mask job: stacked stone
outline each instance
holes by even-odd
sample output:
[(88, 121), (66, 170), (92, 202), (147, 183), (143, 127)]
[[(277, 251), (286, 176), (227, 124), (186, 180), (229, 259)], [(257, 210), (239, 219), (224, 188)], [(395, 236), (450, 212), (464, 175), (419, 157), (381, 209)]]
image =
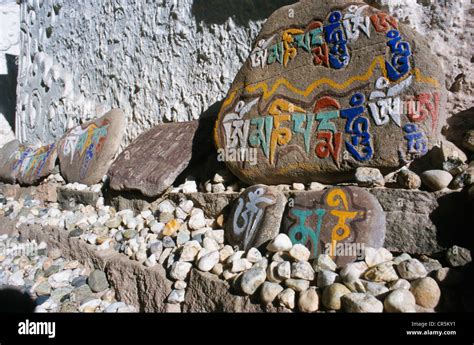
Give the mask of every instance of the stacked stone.
[(65, 181), (63, 177), (58, 173), (56, 174), (52, 174), (47, 177), (43, 182), (44, 183), (61, 184), (65, 184)]
[[(443, 261), (448, 264), (444, 267), (439, 261), (425, 256), (413, 258), (406, 253), (396, 256), (383, 248), (365, 248), (364, 259), (338, 267), (329, 255), (324, 254), (311, 259), (309, 250), (301, 244), (293, 244), (286, 234), (280, 233), (269, 242), (263, 251), (253, 247), (245, 251), (225, 243), (224, 230), (218, 228), (215, 220), (206, 218), (202, 210), (194, 207), (192, 201), (184, 199), (177, 205), (168, 200), (161, 201), (153, 210), (146, 210), (136, 215), (130, 210), (115, 211), (112, 207), (104, 206), (101, 199), (96, 207), (79, 205), (76, 210), (61, 211), (56, 203), (44, 208), (35, 200), (15, 200), (0, 196), (0, 212), (21, 224), (36, 224), (63, 227), (70, 232), (69, 236), (79, 237), (100, 250), (112, 248), (147, 266), (162, 265), (175, 284), (166, 302), (176, 306), (185, 301), (188, 277), (192, 268), (214, 274), (245, 295), (254, 295), (265, 305), (273, 305), (283, 310), (297, 310), (305, 312), (324, 311), (369, 312), (424, 312), (450, 307), (453, 291), (463, 283), (465, 266), (472, 261), (470, 251), (460, 247), (453, 247), (448, 250)], [(447, 292), (440, 307), (441, 291)]]
[(454, 183), (460, 187), (464, 186), (468, 186), (469, 190), (469, 193), (471, 200), (474, 200), (474, 139), (474, 129), (469, 129), (471, 130), (466, 131), (463, 137), (462, 145), (465, 150), (469, 153), (468, 161), (469, 161), (466, 169), (454, 179)]
[(64, 185), (63, 188), (70, 190), (79, 191), (79, 192), (84, 191), (89, 191), (95, 193), (100, 193), (103, 187), (103, 183), (99, 183), (95, 184), (89, 186), (81, 183), (73, 182), (75, 183), (69, 183)]
[(147, 267), (151, 267), (159, 263), (168, 270), (170, 278), (176, 281), (168, 302), (173, 303), (183, 302), (186, 276), (193, 264), (203, 270), (210, 265), (218, 250), (224, 247), (224, 231), (220, 229), (213, 229), (216, 220), (206, 218), (203, 211), (199, 208), (195, 208), (192, 201), (183, 199), (177, 206), (172, 201), (166, 200), (157, 205), (155, 214), (150, 210), (145, 210), (135, 216), (132, 210), (128, 209), (117, 212), (114, 208), (103, 204), (103, 198), (99, 198), (96, 207), (80, 205), (74, 210), (60, 210), (58, 204), (49, 204), (47, 209), (40, 207), (39, 202), (33, 203), (27, 203), (27, 207), (23, 207), (25, 202), (17, 202), (10, 200), (5, 207), (9, 212), (4, 211), (4, 214), (18, 220), (18, 224), (39, 224), (43, 226), (63, 227), (68, 230), (70, 237), (78, 237), (90, 244), (97, 246), (97, 250), (103, 250), (114, 249), (143, 264)]
[(324, 184), (317, 182), (312, 182), (307, 184), (303, 183), (298, 183), (296, 182), (291, 184), (280, 184), (275, 187), (280, 191), (284, 192), (291, 191), (321, 191), (327, 188), (328, 186)]
[(0, 247), (4, 249), (0, 255), (0, 289), (7, 287), (14, 287), (30, 295), (36, 304), (35, 312), (136, 312), (137, 310), (132, 306), (116, 300), (114, 290), (109, 285), (105, 273), (99, 270), (91, 271), (75, 260), (67, 260), (61, 256), (61, 252), (57, 249), (49, 249), (44, 241), (38, 244), (34, 241), (22, 242), (15, 236), (1, 235), (0, 240)]
[[(423, 186), (424, 189), (434, 192), (448, 188), (455, 190), (474, 184), (474, 163), (467, 157), (465, 153), (450, 142), (446, 141), (441, 141), (439, 145), (430, 150), (427, 155), (430, 159), (428, 164), (420, 169), (418, 164), (412, 162), (397, 170), (384, 176), (379, 169), (370, 167), (360, 167), (355, 170), (353, 179), (355, 184), (361, 187), (365, 187), (374, 188), (387, 186), (408, 189), (418, 189)], [(301, 191), (314, 190), (319, 191), (328, 187), (318, 182), (314, 182), (307, 184), (295, 182), (291, 184), (281, 184), (276, 187), (282, 191)], [(470, 140), (469, 130), (464, 137), (466, 141)], [(469, 144), (465, 143), (464, 149), (468, 150)], [(343, 185), (353, 184), (349, 181)]]
[(437, 191), (446, 188), (459, 189), (472, 183), (467, 176), (466, 171), (468, 167), (467, 163), (468, 159), (465, 153), (452, 143), (448, 141), (442, 141), (439, 146), (433, 148), (430, 153), (431, 163), (432, 169), (422, 172), (420, 176), (424, 185), (431, 191)]
[(423, 256), (418, 260), (405, 253), (396, 257), (384, 248), (374, 249), (367, 246), (364, 260), (348, 264), (339, 269), (330, 256), (324, 254), (309, 262), (309, 250), (300, 244), (293, 244), (285, 234), (279, 234), (267, 247), (268, 252), (264, 257), (256, 248), (251, 248), (247, 252), (227, 250), (221, 252), (221, 264), (224, 270), (221, 276), (245, 294), (259, 296), (262, 304), (275, 304), (281, 308), (306, 312), (325, 311), (366, 312), (432, 312), (440, 303), (441, 287), (461, 286), (462, 278), (459, 268), (470, 262), (470, 253), (467, 249), (453, 248), (446, 253), (446, 260), (451, 267), (442, 267), (440, 261)]
[(236, 192), (239, 192), (243, 186), (241, 182), (237, 180), (235, 176), (227, 170), (221, 170), (214, 174), (214, 176), (200, 185), (201, 189), (200, 190), (201, 192), (210, 193)]
[(198, 186), (194, 176), (190, 176), (186, 177), (185, 182), (173, 188), (171, 192), (175, 193), (179, 193), (181, 192), (185, 194), (196, 193), (198, 192)]
[[(386, 185), (408, 189), (418, 189), (423, 186), (423, 188), (433, 192), (439, 191), (448, 188), (455, 190), (474, 184), (474, 165), (470, 161), (464, 152), (452, 143), (444, 140), (438, 145), (433, 147), (427, 154), (428, 159), (423, 167), (415, 161), (394, 172), (388, 174), (384, 177), (379, 169), (366, 167), (357, 168), (354, 177), (357, 184), (362, 187), (382, 187)], [(465, 138), (469, 137), (467, 132)]]
[(245, 185), (241, 182), (226, 169), (222, 170), (219, 170), (212, 175), (212, 178), (205, 180), (201, 180), (192, 175), (186, 176), (185, 181), (177, 185), (175, 184), (171, 190), (172, 193), (181, 193), (188, 194), (200, 192), (205, 193), (229, 193), (241, 191)]
[[(89, 122), (71, 129), (56, 142), (40, 147), (22, 145), (18, 140), (13, 140), (0, 148), (0, 181), (10, 183), (18, 183), (24, 185), (35, 185), (60, 170), (62, 177), (69, 182), (91, 185), (98, 183), (107, 172), (119, 148), (125, 129), (125, 116), (122, 111), (115, 109), (108, 112), (101, 117)], [(59, 167), (55, 164), (59, 159)]]

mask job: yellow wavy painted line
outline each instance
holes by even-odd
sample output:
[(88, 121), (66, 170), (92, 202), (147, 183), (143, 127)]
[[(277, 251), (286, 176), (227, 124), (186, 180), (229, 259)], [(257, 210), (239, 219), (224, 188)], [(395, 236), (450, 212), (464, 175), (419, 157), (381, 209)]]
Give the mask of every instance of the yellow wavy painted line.
[[(265, 81), (252, 85), (245, 86), (245, 90), (253, 93), (260, 89), (263, 91), (263, 99), (266, 100), (272, 96), (278, 89), (282, 85), (294, 93), (305, 97), (309, 96), (312, 92), (322, 84), (326, 84), (337, 90), (342, 90), (346, 89), (356, 81), (360, 81), (364, 82), (369, 80), (373, 76), (375, 69), (379, 66), (384, 77), (389, 78), (385, 66), (385, 61), (383, 56), (377, 56), (372, 62), (365, 74), (352, 77), (342, 83), (338, 83), (329, 78), (324, 78), (317, 80), (308, 86), (305, 90), (299, 89), (291, 84), (286, 78), (280, 78), (275, 82), (270, 90), (268, 89), (268, 85)], [(431, 84), (438, 88), (439, 88), (439, 82), (432, 78), (423, 76), (421, 72), (418, 68), (414, 68), (405, 78), (414, 73), (416, 81)]]
[[(342, 83), (338, 83), (329, 78), (325, 78), (319, 79), (309, 85), (305, 90), (299, 89), (291, 84), (287, 79), (283, 78), (278, 79), (273, 85), (270, 91), (269, 91), (267, 82), (263, 81), (256, 84), (244, 86), (246, 91), (253, 93), (260, 89), (263, 91), (263, 99), (266, 100), (272, 96), (278, 89), (282, 85), (296, 94), (306, 97), (310, 95), (316, 88), (323, 84), (328, 84), (333, 88), (339, 90), (343, 90), (347, 88), (357, 81), (368, 81), (373, 76), (375, 69), (379, 66), (384, 77), (389, 78), (386, 70), (384, 57), (381, 55), (374, 58), (366, 73), (362, 75), (354, 76)], [(417, 68), (413, 68), (405, 78), (413, 74), (417, 82), (430, 84), (439, 89), (440, 85), (436, 79), (423, 75), (421, 71)], [(221, 115), (222, 110), (232, 103), (238, 90), (236, 89), (231, 92), (224, 102), (219, 113), (214, 130), (214, 139), (217, 147), (219, 148), (218, 137), (218, 128), (217, 128)]]
[(214, 142), (217, 149), (220, 149), (220, 147), (218, 139), (218, 128), (222, 114), (223, 109), (224, 109), (233, 102), (237, 92), (237, 90), (233, 90), (223, 103), (217, 117), (214, 127)]
[(420, 70), (418, 68), (414, 68), (412, 72), (415, 76), (415, 80), (419, 82), (430, 84), (434, 85), (436, 88), (440, 88), (440, 84), (439, 81), (433, 78), (426, 76), (424, 76)]

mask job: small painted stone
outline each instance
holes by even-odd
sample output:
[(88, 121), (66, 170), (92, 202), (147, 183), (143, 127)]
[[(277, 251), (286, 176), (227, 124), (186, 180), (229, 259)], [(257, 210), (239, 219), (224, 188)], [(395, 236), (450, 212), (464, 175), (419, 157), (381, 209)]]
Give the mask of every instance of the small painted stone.
[(336, 187), (317, 192), (308, 192), (296, 195), (292, 199), (292, 205), (286, 209), (282, 222), (282, 232), (288, 234), (292, 242), (302, 244), (310, 250), (310, 257), (314, 258), (321, 254), (328, 254), (333, 258), (337, 265), (341, 266), (354, 260), (361, 255), (364, 246), (378, 248), (383, 245), (386, 229), (385, 214), (378, 200), (368, 191), (358, 187)]
[(279, 234), (279, 225), (285, 208), (286, 198), (279, 190), (274, 187), (262, 185), (256, 185), (246, 189), (235, 201), (226, 224), (225, 234), (228, 241), (231, 245), (237, 245), (240, 249), (247, 250), (252, 247), (258, 247), (274, 238)]
[(69, 182), (75, 182), (90, 185), (100, 182), (102, 178), (107, 172), (120, 146), (125, 130), (125, 115), (120, 109), (114, 109), (97, 119), (69, 130), (63, 137), (60, 142), (58, 150), (58, 154), (62, 176)]
[(173, 219), (166, 223), (166, 224), (164, 229), (162, 233), (165, 236), (170, 236), (172, 235), (179, 229), (180, 223), (177, 219)]

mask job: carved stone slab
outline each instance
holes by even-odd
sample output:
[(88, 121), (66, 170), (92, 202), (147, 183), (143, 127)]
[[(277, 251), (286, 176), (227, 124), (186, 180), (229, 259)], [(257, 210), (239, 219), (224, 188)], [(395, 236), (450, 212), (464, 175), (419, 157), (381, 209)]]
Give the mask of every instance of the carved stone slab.
[(141, 135), (121, 153), (111, 167), (108, 174), (110, 178), (110, 187), (117, 191), (138, 191), (146, 196), (155, 197), (172, 185), (177, 177), (187, 168), (191, 161), (209, 153), (210, 145), (212, 141), (212, 131), (208, 121), (197, 121), (160, 124), (149, 130)]

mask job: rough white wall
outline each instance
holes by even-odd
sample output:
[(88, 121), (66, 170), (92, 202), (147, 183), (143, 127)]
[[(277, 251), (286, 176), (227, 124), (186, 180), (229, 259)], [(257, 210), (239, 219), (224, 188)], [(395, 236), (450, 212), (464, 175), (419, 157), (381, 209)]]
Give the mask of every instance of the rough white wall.
[(12, 126), (14, 121), (14, 109), (15, 105), (14, 94), (14, 80), (7, 67), (7, 63), (6, 54), (9, 54), (18, 56), (19, 52), (20, 31), (19, 26), (20, 19), (19, 12), (19, 7), (14, 0), (0, 0), (0, 147), (15, 138)]
[[(24, 0), (21, 6), (21, 54), (18, 92), (17, 135), (22, 141), (32, 143), (48, 143), (61, 136), (66, 129), (77, 123), (98, 115), (112, 107), (121, 107), (127, 115), (128, 122), (125, 145), (146, 129), (162, 121), (184, 121), (199, 117), (202, 112), (224, 97), (231, 82), (249, 52), (252, 40), (257, 34), (265, 18), (276, 8), (294, 2), (290, 0), (87, 0)], [(385, 8), (400, 19), (410, 24), (433, 40), (433, 49), (445, 65), (449, 89), (462, 72), (466, 75), (459, 91), (453, 93), (450, 98), (453, 112), (464, 109), (472, 104), (472, 80), (468, 80), (472, 74), (470, 35), (467, 28), (469, 0), (446, 1), (442, 0), (374, 0), (368, 2)]]
[[(237, 1), (193, 0), (107, 0), (103, 1), (81, 0), (28, 0), (21, 4), (21, 50), (18, 109), (18, 136), (24, 143), (50, 142), (57, 138), (69, 127), (78, 122), (95, 116), (112, 107), (121, 107), (127, 115), (128, 123), (125, 144), (140, 134), (143, 130), (163, 121), (184, 121), (197, 118), (209, 107), (224, 97), (230, 83), (248, 54), (253, 37), (258, 33), (263, 20), (254, 15), (256, 8), (250, 12), (253, 18), (244, 23), (238, 23), (231, 12), (226, 19), (227, 6)], [(274, 10), (286, 1), (275, 1)], [(249, 1), (254, 7), (263, 1)]]

